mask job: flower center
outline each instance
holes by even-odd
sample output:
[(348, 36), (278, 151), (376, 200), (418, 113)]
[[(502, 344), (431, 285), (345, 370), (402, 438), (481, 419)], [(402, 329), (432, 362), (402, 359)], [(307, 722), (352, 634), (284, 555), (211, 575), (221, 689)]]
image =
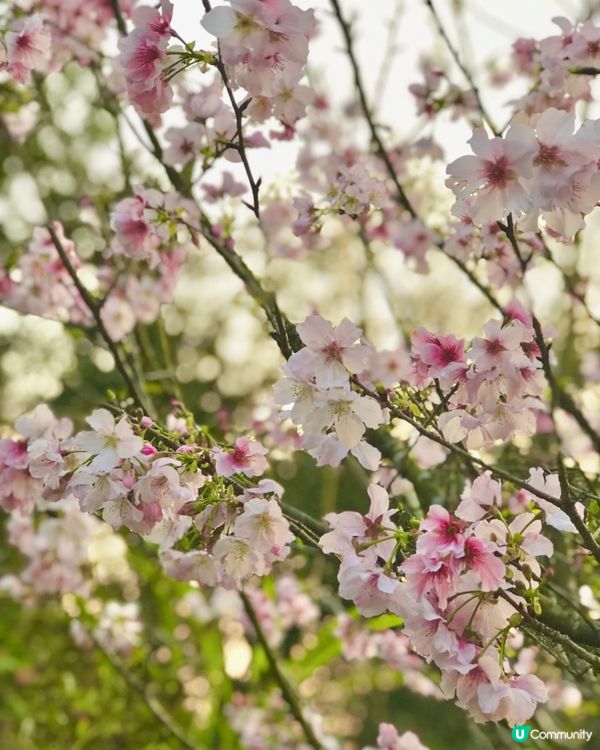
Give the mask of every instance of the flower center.
[(558, 146), (540, 143), (538, 153), (534, 160), (534, 164), (546, 168), (548, 168), (556, 165), (565, 166), (566, 162), (561, 158)]
[(508, 160), (503, 155), (493, 161), (489, 161), (485, 162), (484, 175), (488, 187), (503, 189), (511, 181), (515, 179), (515, 173), (510, 167)]
[(488, 355), (498, 355), (505, 351), (505, 347), (499, 339), (493, 340), (487, 340), (485, 344), (485, 350)]
[(342, 350), (338, 342), (334, 341), (330, 341), (324, 346), (323, 351), (330, 359), (339, 360), (341, 355)]

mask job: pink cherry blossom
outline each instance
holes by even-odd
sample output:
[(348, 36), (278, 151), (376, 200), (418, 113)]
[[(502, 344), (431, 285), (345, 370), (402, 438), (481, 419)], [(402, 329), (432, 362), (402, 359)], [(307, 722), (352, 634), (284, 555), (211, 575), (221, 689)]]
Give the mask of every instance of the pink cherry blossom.
[[(381, 750), (429, 750), (426, 746), (422, 744), (418, 736), (413, 731), (406, 731), (401, 736), (393, 725), (386, 723), (381, 723), (379, 726), (379, 731), (377, 739), (377, 748)], [(374, 750), (376, 749), (364, 748), (364, 750)]]
[(436, 553), (442, 555), (451, 554), (457, 557), (462, 557), (464, 553), (465, 540), (464, 536), (465, 522), (452, 518), (447, 510), (439, 505), (432, 505), (429, 509), (425, 520), (421, 522), (420, 529), (424, 532), (417, 541), (417, 549), (419, 553), (432, 556)]
[(546, 522), (551, 526), (561, 531), (576, 532), (576, 528), (566, 513), (558, 507), (561, 496), (560, 484), (558, 475), (554, 474), (545, 475), (542, 469), (531, 469), (528, 482), (532, 487), (539, 490), (552, 497), (556, 498), (557, 504), (536, 496), (533, 498), (538, 506), (545, 512)]
[(448, 601), (449, 596), (453, 594), (458, 573), (457, 565), (450, 559), (443, 559), (436, 556), (427, 556), (419, 554), (415, 554), (402, 563), (402, 570), (406, 573), (409, 590), (415, 595), (419, 597), (429, 594), (435, 594), (441, 607), (445, 607)]
[(41, 71), (47, 67), (51, 53), (51, 36), (42, 16), (36, 14), (29, 17), (15, 21), (6, 35), (4, 41), (6, 53), (6, 66), (10, 75), (19, 83), (28, 83), (33, 70)]
[(135, 435), (126, 417), (122, 416), (117, 423), (114, 417), (107, 409), (97, 409), (86, 420), (92, 429), (92, 431), (79, 432), (75, 439), (75, 444), (78, 449), (94, 456), (89, 468), (104, 471), (110, 471), (119, 465), (123, 460), (131, 458), (142, 451), (143, 445), (142, 439)]
[(489, 591), (497, 589), (503, 581), (506, 569), (504, 564), (500, 558), (501, 552), (495, 544), (483, 541), (474, 536), (470, 536), (465, 540), (464, 547), (464, 563), (467, 569), (472, 570), (477, 574), (480, 580), (483, 591)]
[(457, 339), (453, 336), (437, 336), (422, 328), (418, 328), (412, 334), (412, 353), (414, 361), (414, 366), (418, 376), (422, 382), (423, 377), (438, 378), (442, 380), (445, 385), (454, 383), (464, 374), (466, 367), (464, 348), (464, 341)]
[(301, 324), (297, 326), (298, 333), (306, 347), (291, 357), (289, 361), (290, 371), (299, 373), (314, 375), (318, 388), (329, 388), (343, 385), (347, 382), (349, 373), (357, 373), (364, 367), (369, 348), (357, 342), (363, 332), (346, 318), (336, 327), (318, 315), (311, 315)]
[(389, 609), (394, 609), (393, 600), (398, 596), (398, 592), (401, 585), (398, 580), (387, 575), (380, 569), (368, 567), (357, 557), (355, 563), (351, 563), (341, 569), (339, 575), (340, 586), (339, 591), (341, 597), (353, 600), (361, 614), (367, 617), (378, 615)]
[[(384, 488), (376, 484), (369, 484), (368, 493), (371, 502), (368, 513), (364, 516), (354, 511), (345, 511), (341, 513), (330, 513), (325, 518), (333, 529), (321, 537), (319, 543), (323, 552), (343, 555), (353, 552), (356, 544), (373, 542), (379, 537), (389, 537), (389, 527), (393, 526), (391, 518), (398, 510), (389, 508), (389, 496)], [(394, 541), (386, 539), (380, 544), (370, 548), (376, 550), (385, 560), (392, 551)]]
[(236, 537), (247, 539), (255, 550), (265, 553), (270, 552), (275, 547), (283, 547), (293, 541), (294, 537), (290, 531), (288, 522), (283, 516), (281, 509), (276, 500), (255, 497), (245, 503), (242, 513), (238, 518), (233, 530)]
[(509, 212), (518, 215), (528, 210), (531, 202), (524, 187), (523, 180), (531, 176), (536, 148), (535, 136), (532, 129), (527, 126), (517, 124), (510, 127), (505, 138), (496, 137), (490, 138), (482, 128), (475, 129), (469, 142), (475, 155), (461, 157), (450, 164), (447, 170), (449, 177), (447, 183), (459, 198), (476, 193), (471, 214), (478, 224), (503, 219)]
[(111, 217), (111, 224), (125, 252), (136, 259), (150, 257), (152, 246), (153, 234), (150, 224), (145, 215), (146, 204), (141, 195), (139, 194), (132, 198), (125, 198), (116, 205)]
[(233, 452), (226, 452), (220, 449), (214, 452), (216, 472), (221, 476), (227, 477), (239, 472), (246, 474), (248, 476), (256, 476), (262, 474), (266, 470), (267, 464), (267, 460), (265, 457), (267, 450), (257, 442), (244, 437), (236, 438)]
[(512, 678), (507, 682), (497, 686), (490, 684), (483, 684), (478, 687), (478, 700), (482, 712), (495, 720), (506, 719), (509, 726), (525, 723), (535, 712), (538, 703), (546, 701), (548, 697), (548, 692), (541, 680), (534, 675), (529, 674)]
[(456, 510), (456, 515), (460, 518), (466, 521), (476, 521), (482, 518), (496, 506), (501, 505), (501, 487), (498, 481), (492, 479), (490, 473), (486, 472), (475, 479), (470, 487), (466, 488), (461, 497), (461, 502)]
[(229, 536), (222, 536), (216, 543), (213, 550), (214, 557), (218, 564), (222, 568), (223, 574), (229, 578), (234, 586), (239, 584), (245, 579), (254, 574), (262, 575), (265, 570), (265, 559), (258, 551), (253, 549), (248, 540)]

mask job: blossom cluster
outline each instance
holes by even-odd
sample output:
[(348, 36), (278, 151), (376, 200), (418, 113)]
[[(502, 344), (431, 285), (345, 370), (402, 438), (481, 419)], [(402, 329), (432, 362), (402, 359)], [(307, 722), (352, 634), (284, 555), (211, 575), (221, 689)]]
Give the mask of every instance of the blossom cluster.
[[(346, 128), (333, 118), (329, 103), (324, 97), (319, 97), (309, 112), (307, 126), (301, 129), (302, 147), (296, 162), (300, 190), (289, 202), (284, 195), (272, 202), (265, 201), (263, 221), (273, 253), (299, 259), (308, 252), (327, 249), (327, 239), (320, 233), (328, 220), (337, 219), (349, 231), (359, 231), (362, 242), (374, 251), (379, 244), (396, 248), (406, 259), (408, 267), (421, 274), (428, 270), (426, 253), (441, 241), (438, 234), (417, 218), (410, 216), (396, 199), (395, 186), (390, 183), (379, 159), (371, 153), (362, 150), (351, 140), (353, 120), (349, 118), (349, 124)], [(441, 157), (440, 149), (428, 138), (390, 150), (389, 155), (399, 175), (406, 177), (410, 172), (408, 167)]]
[[(262, 122), (273, 116), (283, 122), (286, 138), (313, 99), (311, 88), (301, 83), (308, 52), (308, 40), (315, 27), (313, 12), (300, 10), (287, 0), (265, 3), (257, 1), (233, 0), (230, 6), (221, 6), (208, 11), (201, 22), (206, 30), (218, 39), (217, 56), (227, 75), (227, 85), (235, 89), (242, 87), (251, 97), (247, 113), (253, 121)], [(143, 117), (154, 124), (160, 124), (162, 114), (172, 106), (174, 97), (172, 80), (191, 64), (198, 63), (203, 67), (216, 64), (216, 56), (209, 52), (197, 52), (187, 43), (168, 46), (173, 38), (182, 39), (172, 27), (173, 5), (167, 0), (163, 0), (160, 11), (140, 6), (132, 14), (134, 29), (121, 40), (119, 64), (125, 78), (128, 99)], [(193, 144), (201, 131), (197, 128), (188, 128), (189, 143)], [(229, 111), (229, 117), (220, 118), (232, 122), (233, 112)], [(231, 140), (232, 133), (223, 140)]]
[(317, 460), (318, 465), (337, 466), (349, 452), (366, 468), (374, 470), (379, 466), (380, 452), (364, 439), (366, 429), (380, 427), (388, 418), (377, 401), (356, 391), (352, 386), (351, 377), (365, 368), (372, 348), (359, 342), (362, 331), (345, 318), (336, 328), (319, 315), (313, 315), (297, 326), (298, 333), (305, 346), (293, 355), (282, 369), (286, 377), (276, 383), (273, 390), (275, 401), (286, 408), (285, 413), (294, 424), (302, 427), (302, 447)]
[[(34, 516), (27, 507), (33, 495), (27, 494), (25, 503), (12, 509), (7, 525), (9, 543), (18, 549), (26, 562), (17, 574), (12, 573), (0, 576), (0, 589), (16, 599), (31, 602), (43, 595), (74, 593), (83, 596), (88, 596), (91, 591), (91, 581), (90, 570), (92, 563), (91, 551), (96, 540), (104, 534), (106, 525), (92, 516), (82, 513), (75, 498), (67, 497), (52, 504), (52, 515), (43, 514), (39, 523), (35, 523)], [(29, 491), (35, 483), (22, 475), (15, 465), (7, 469), (4, 465), (0, 472), (4, 478), (9, 473), (16, 485), (7, 487), (1, 501), (6, 503), (8, 491), (12, 491), (10, 501), (27, 485)], [(37, 506), (40, 511), (49, 510), (49, 505), (39, 501)], [(2, 456), (2, 463), (6, 462), (6, 456)]]
[(143, 117), (156, 124), (160, 124), (160, 115), (170, 108), (173, 100), (173, 91), (167, 76), (169, 61), (167, 49), (172, 33), (171, 25), (173, 6), (168, 0), (162, 0), (160, 10), (140, 5), (133, 13), (134, 30), (119, 42), (120, 54), (119, 61), (126, 83), (127, 93), (129, 100)]
[(540, 114), (518, 115), (512, 121), (505, 136), (490, 137), (484, 128), (476, 128), (469, 142), (474, 154), (461, 157), (449, 164), (447, 184), (462, 202), (460, 210), (461, 223), (456, 230), (462, 243), (467, 243), (478, 227), (494, 224), (510, 215), (522, 232), (535, 232), (540, 228), (566, 242), (572, 242), (575, 233), (584, 226), (584, 218), (595, 206), (600, 196), (597, 164), (600, 153), (598, 149), (598, 120), (587, 120), (576, 130), (574, 114), (550, 107)]
[[(304, 733), (299, 723), (290, 716), (283, 696), (278, 692), (272, 693), (264, 700), (260, 700), (260, 692), (244, 693), (235, 691), (232, 696), (231, 702), (224, 707), (224, 714), (233, 729), (239, 736), (243, 747), (261, 750), (287, 749), (292, 750), (309, 747), (306, 743)], [(339, 745), (336, 739), (325, 732), (323, 726), (323, 717), (313, 710), (305, 711), (305, 719), (310, 725), (323, 750), (336, 750)]]
[(544, 409), (541, 398), (545, 380), (539, 359), (540, 355), (529, 313), (516, 306), (513, 311), (520, 319), (514, 318), (504, 325), (499, 320), (489, 320), (484, 327), (484, 337), (474, 339), (469, 349), (465, 352), (465, 343), (451, 335), (436, 335), (422, 328), (414, 330), (412, 338), (412, 354), (413, 362), (412, 383), (418, 387), (425, 387), (436, 381), (447, 398), (445, 411), (438, 416), (438, 424), (447, 440), (457, 442), (464, 440), (470, 449), (493, 445), (496, 440), (506, 440), (517, 434), (532, 435), (537, 431), (537, 416)]
[[(83, 263), (73, 242), (65, 236), (63, 226), (58, 222), (53, 223), (53, 231), (73, 271), (87, 280), (85, 285), (94, 290), (101, 319), (108, 334), (113, 341), (119, 341), (132, 331), (136, 324), (150, 325), (158, 318), (162, 304), (172, 301), (175, 284), (187, 255), (186, 246), (190, 240), (189, 221), (197, 221), (197, 213), (192, 205), (176, 194), (136, 188), (135, 197), (122, 199), (114, 208), (112, 223), (115, 233), (111, 246), (103, 254), (102, 260), (92, 266)], [(15, 259), (8, 259), (8, 265), (0, 271), (0, 298), (3, 304), (19, 311), (87, 327), (93, 324), (92, 313), (60, 256), (53, 236), (46, 227), (37, 227), (25, 251)], [(118, 256), (124, 256), (133, 261), (125, 270)]]
[(345, 318), (337, 327), (317, 315), (309, 316), (296, 330), (306, 346), (294, 354), (282, 368), (285, 376), (273, 388), (275, 402), (283, 407), (282, 414), (301, 429), (300, 446), (316, 459), (318, 464), (337, 466), (349, 452), (365, 467), (373, 471), (379, 466), (380, 452), (364, 439), (367, 428), (376, 428), (389, 421), (389, 410), (365, 388), (378, 384), (388, 392), (393, 401), (397, 389), (414, 389), (430, 396), (444, 438), (453, 443), (464, 441), (469, 449), (489, 446), (518, 434), (532, 436), (537, 430), (537, 418), (543, 411), (542, 393), (545, 381), (530, 315), (518, 303), (510, 307), (513, 317), (505, 324), (497, 320), (488, 321), (484, 328), (484, 337), (474, 339), (465, 352), (465, 342), (451, 335), (439, 335), (420, 327), (413, 332), (410, 356), (404, 351), (376, 351), (370, 345), (358, 342), (362, 331)]
[(218, 39), (219, 54), (234, 85), (243, 87), (253, 99), (251, 106), (252, 116), (258, 120), (266, 120), (272, 113), (290, 128), (303, 115), (305, 106), (313, 100), (309, 87), (300, 84), (308, 54), (308, 43), (316, 25), (313, 10), (300, 10), (288, 0), (275, 0), (268, 2), (257, 0), (230, 0), (230, 5), (212, 9), (203, 18), (203, 26)]
[(41, 15), (35, 14), (27, 18), (20, 18), (12, 22), (10, 29), (5, 35), (0, 44), (0, 69), (5, 69), (11, 78), (20, 83), (25, 84), (29, 83), (33, 71), (39, 71), (44, 70), (50, 61), (51, 53), (51, 37), (50, 32)]
[(412, 650), (408, 636), (399, 630), (392, 628), (369, 630), (365, 622), (344, 613), (338, 616), (338, 626), (335, 633), (342, 643), (342, 655), (348, 661), (364, 661), (370, 659), (377, 659), (402, 673), (403, 685), (412, 691), (421, 695), (437, 699), (442, 697), (441, 691), (431, 678), (425, 671), (425, 664), (422, 658)]
[[(283, 489), (275, 482), (264, 479), (252, 484), (247, 479), (261, 475), (266, 469), (265, 449), (249, 438), (238, 438), (232, 449), (223, 446), (189, 443), (170, 450), (158, 450), (143, 437), (154, 425), (147, 417), (137, 424), (123, 414), (117, 419), (108, 409), (96, 409), (87, 420), (90, 429), (73, 434), (70, 420), (56, 420), (47, 407), (39, 406), (32, 416), (18, 420), (16, 427), (20, 434), (16, 439), (4, 438), (1, 447), (0, 474), (2, 481), (1, 505), (6, 511), (30, 516), (35, 508), (46, 508), (50, 502), (67, 509), (76, 507), (84, 511), (80, 525), (97, 521), (87, 515), (102, 511), (102, 518), (116, 529), (123, 525), (160, 546), (162, 564), (169, 575), (182, 580), (195, 580), (210, 586), (235, 587), (253, 575), (263, 575), (269, 572), (273, 563), (287, 558), (293, 535), (278, 503)], [(66, 550), (77, 567), (78, 558), (65, 543), (58, 548)]]
[(97, 618), (97, 625), (90, 631), (80, 619), (72, 619), (70, 623), (70, 633), (76, 645), (83, 649), (90, 649), (94, 647), (94, 640), (101, 645), (104, 650), (127, 657), (142, 640), (143, 628), (140, 615), (140, 608), (138, 602), (130, 602), (124, 603), (114, 600), (109, 600), (102, 603), (102, 607)]
[[(353, 601), (363, 616), (370, 617), (387, 611), (399, 615), (404, 620), (404, 631), (416, 651), (442, 671), (442, 690), (478, 721), (507, 721), (511, 725), (524, 723), (547, 697), (545, 686), (535, 675), (515, 673), (508, 659), (507, 638), (521, 622), (527, 605), (537, 606), (542, 567), (536, 558), (552, 556), (553, 544), (543, 533), (543, 520), (558, 526), (563, 519), (551, 516), (561, 510), (531, 494), (504, 502), (501, 485), (487, 473), (467, 484), (454, 514), (439, 505), (431, 505), (416, 535), (397, 526), (391, 518), (399, 511), (390, 507), (388, 493), (378, 484), (369, 485), (371, 503), (367, 515), (352, 511), (330, 514), (326, 517), (332, 529), (319, 540), (323, 552), (336, 554), (341, 561), (338, 575), (340, 596)], [(537, 472), (534, 481), (544, 483), (555, 481)]]
[(423, 83), (414, 83), (408, 87), (411, 94), (415, 97), (418, 114), (424, 114), (430, 119), (434, 117), (441, 111), (450, 110), (452, 121), (466, 115), (472, 116), (478, 116), (478, 105), (474, 91), (461, 89), (449, 81), (443, 69), (431, 65), (429, 61), (423, 60), (421, 64), (421, 71), (423, 75)]
[(391, 724), (382, 722), (379, 726), (379, 731), (377, 739), (377, 745), (374, 747), (367, 747), (363, 750), (428, 750), (428, 749), (414, 732), (409, 731), (399, 734), (397, 729)]
[[(0, 270), (0, 295), (2, 303), (19, 311), (54, 319), (70, 321), (75, 324), (91, 324), (91, 314), (62, 261), (50, 233), (47, 228), (38, 227), (34, 229), (26, 251), (10, 266)], [(76, 253), (74, 243), (65, 236), (62, 225), (58, 222), (53, 222), (53, 229), (65, 252), (67, 258), (75, 270), (81, 269), (82, 263)]]
[[(33, 72), (48, 74), (75, 58), (83, 65), (100, 62), (102, 47), (115, 23), (114, 11), (111, 3), (104, 0), (88, 0), (84, 8), (78, 0), (29, 0), (10, 4), (15, 17), (8, 25), (8, 29), (0, 45), (0, 69), (5, 69), (12, 79), (23, 84), (28, 83)], [(124, 18), (131, 17), (133, 0), (119, 0), (119, 9)]]
[[(292, 573), (285, 573), (277, 578), (274, 597), (269, 597), (261, 588), (250, 585), (246, 587), (245, 592), (251, 603), (264, 635), (271, 646), (278, 647), (292, 628), (298, 628), (306, 632), (319, 621), (320, 615), (319, 608), (306, 591), (302, 590), (300, 582)], [(252, 633), (252, 626), (249, 622), (245, 622), (246, 629)]]
[(530, 112), (542, 112), (552, 107), (572, 113), (578, 101), (591, 101), (592, 95), (589, 77), (579, 74), (581, 70), (598, 68), (600, 61), (600, 28), (591, 20), (573, 23), (564, 17), (557, 17), (552, 20), (558, 27), (559, 33), (539, 40), (520, 38), (513, 45), (514, 58), (518, 71), (532, 80), (533, 84), (527, 94), (515, 103), (518, 108)]
[(322, 227), (322, 219), (327, 215), (338, 215), (347, 216), (353, 219), (366, 219), (371, 209), (380, 209), (390, 205), (389, 191), (385, 182), (371, 174), (366, 166), (357, 163), (347, 166), (343, 164), (331, 179), (331, 185), (326, 197), (327, 204), (317, 207), (309, 194), (305, 193), (293, 199), (293, 204), (298, 214), (293, 224), (294, 235), (301, 238), (318, 233)]

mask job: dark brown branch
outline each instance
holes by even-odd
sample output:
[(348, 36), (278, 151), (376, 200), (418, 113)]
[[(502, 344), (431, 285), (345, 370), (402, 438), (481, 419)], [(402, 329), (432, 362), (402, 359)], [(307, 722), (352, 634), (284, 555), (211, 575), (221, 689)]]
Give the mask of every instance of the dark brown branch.
[(575, 66), (577, 67), (570, 68), (569, 71), (572, 74), (576, 75), (595, 76), (600, 74), (600, 68), (584, 66)]
[(126, 24), (121, 11), (119, 4), (119, 0), (110, 0), (110, 4), (114, 14), (116, 21), (118, 30), (121, 36), (125, 36), (127, 32)]
[(369, 107), (357, 59), (355, 55), (350, 26), (344, 17), (338, 0), (330, 0), (335, 15), (338, 20), (345, 42), (347, 54), (352, 68), (355, 85), (375, 149), (376, 153), (386, 166), (387, 171), (395, 186), (399, 203), (404, 207), (413, 218), (418, 218), (416, 212), (398, 179), (396, 172), (388, 153), (380, 137)]
[(219, 72), (234, 113), (236, 124), (237, 142), (235, 146), (243, 165), (252, 195), (252, 204), (245, 203), (252, 211), (258, 220), (260, 216), (259, 192), (261, 183), (261, 178), (255, 179), (248, 159), (247, 155), (243, 130), (243, 112), (250, 102), (249, 98), (240, 105), (236, 101), (229, 79), (226, 68), (221, 59), (219, 50), (219, 58), (215, 64)]

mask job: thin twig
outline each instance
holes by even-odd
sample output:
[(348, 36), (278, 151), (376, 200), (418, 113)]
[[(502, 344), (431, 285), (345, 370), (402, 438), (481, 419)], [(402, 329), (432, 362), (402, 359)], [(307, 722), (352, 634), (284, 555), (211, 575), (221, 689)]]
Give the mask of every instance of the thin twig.
[(484, 106), (477, 86), (470, 72), (463, 62), (457, 50), (450, 39), (433, 3), (433, 0), (424, 0), (425, 4), (429, 7), (437, 28), (445, 43), (452, 57), (467, 81), (476, 99), (477, 105), (482, 117), (496, 136), (500, 134)]
[(250, 601), (246, 594), (241, 590), (240, 595), (246, 612), (256, 632), (257, 638), (265, 653), (272, 675), (279, 686), (284, 698), (288, 704), (293, 715), (302, 728), (309, 744), (315, 750), (323, 750), (321, 744), (317, 738), (313, 728), (304, 715), (299, 698), (294, 688), (282, 671), (276, 657), (268, 643), (258, 618)]
[[(350, 26), (344, 17), (338, 0), (331, 0), (334, 14), (337, 19), (345, 41), (346, 51), (353, 73), (354, 81), (365, 120), (369, 129), (376, 154), (381, 159), (396, 190), (396, 200), (409, 213), (412, 218), (420, 220), (424, 224), (400, 182), (394, 166), (382, 141), (372, 115), (367, 98), (354, 48)], [(478, 280), (473, 272), (469, 270), (465, 263), (446, 251), (444, 240), (436, 242), (436, 247), (444, 253), (480, 291), (491, 304), (504, 315), (504, 310), (493, 294), (483, 283)]]
[(259, 192), (261, 184), (261, 178), (255, 179), (247, 156), (245, 141), (243, 131), (243, 111), (250, 104), (250, 99), (246, 99), (240, 106), (236, 101), (225, 66), (222, 61), (219, 49), (219, 57), (215, 64), (215, 66), (219, 72), (234, 113), (236, 124), (237, 142), (235, 147), (239, 155), (243, 165), (252, 195), (252, 204), (244, 202), (252, 211), (258, 220), (260, 218), (260, 213)]
[(388, 153), (380, 137), (376, 126), (373, 120), (370, 108), (367, 99), (358, 63), (355, 54), (350, 26), (344, 17), (338, 0), (330, 0), (334, 13), (338, 21), (345, 41), (347, 54), (352, 68), (355, 85), (376, 152), (379, 157), (384, 163), (397, 191), (398, 200), (413, 218), (417, 218), (416, 212), (404, 190), (399, 180)]
[(113, 357), (116, 367), (124, 381), (131, 396), (137, 406), (147, 412), (143, 398), (126, 367), (117, 345), (109, 334), (104, 324), (97, 304), (79, 278), (77, 273), (70, 261), (60, 239), (51, 224), (47, 224), (47, 228), (62, 263), (80, 295), (93, 317), (97, 330), (106, 343)]

